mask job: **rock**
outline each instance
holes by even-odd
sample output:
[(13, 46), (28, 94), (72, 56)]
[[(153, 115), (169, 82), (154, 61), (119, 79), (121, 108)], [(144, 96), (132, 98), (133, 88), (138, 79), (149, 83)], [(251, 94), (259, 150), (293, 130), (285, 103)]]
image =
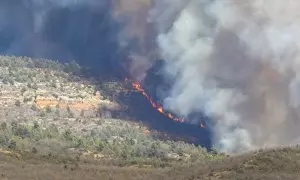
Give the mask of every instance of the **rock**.
[(166, 156), (167, 159), (172, 160), (179, 160), (180, 158), (180, 156), (178, 154), (174, 153), (168, 153)]

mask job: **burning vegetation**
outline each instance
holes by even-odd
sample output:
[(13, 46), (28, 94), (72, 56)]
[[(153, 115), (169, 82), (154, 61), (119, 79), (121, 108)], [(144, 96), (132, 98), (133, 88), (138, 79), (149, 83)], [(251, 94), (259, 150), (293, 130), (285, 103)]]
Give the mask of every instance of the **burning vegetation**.
[(147, 99), (156, 110), (162, 114), (175, 121), (182, 122), (184, 122), (184, 118), (174, 117), (176, 116), (169, 112), (166, 112), (161, 104), (154, 101), (152, 97), (146, 93), (146, 91), (142, 88), (141, 84), (135, 81), (131, 81), (127, 78), (124, 80), (127, 82), (129, 81), (132, 87), (138, 91), (144, 96), (147, 98)]
[[(173, 114), (169, 112), (166, 111), (160, 103), (155, 102), (151, 96), (147, 94), (148, 93), (144, 90), (139, 82), (130, 80), (127, 78), (125, 78), (125, 82), (129, 82), (131, 86), (143, 95), (157, 111), (167, 117), (175, 121), (183, 123), (184, 121), (185, 123), (185, 118), (181, 117), (177, 117)], [(205, 128), (205, 126), (203, 122), (201, 120), (200, 126), (201, 128)]]

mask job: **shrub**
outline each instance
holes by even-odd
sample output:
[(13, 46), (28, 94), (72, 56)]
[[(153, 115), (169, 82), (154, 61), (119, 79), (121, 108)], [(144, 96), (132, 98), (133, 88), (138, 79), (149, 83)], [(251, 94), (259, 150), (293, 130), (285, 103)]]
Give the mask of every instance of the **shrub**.
[(26, 103), (32, 101), (32, 98), (30, 97), (24, 97), (23, 102)]
[(49, 105), (48, 107), (47, 105), (46, 110), (47, 113), (51, 113), (52, 111), (51, 107)]
[(24, 92), (26, 92), (26, 88), (24, 86), (21, 90), (21, 93), (23, 96)]
[(46, 112), (45, 111), (41, 111), (40, 114), (41, 117), (46, 117)]
[(34, 104), (32, 104), (31, 108), (33, 111), (37, 111), (37, 106)]
[(19, 107), (21, 106), (21, 103), (18, 99), (16, 102), (15, 100), (15, 105)]
[(83, 110), (81, 110), (80, 115), (81, 117), (85, 117), (84, 116), (85, 111)]
[(16, 141), (12, 140), (10, 140), (9, 143), (8, 148), (14, 150), (17, 148), (17, 144)]
[(7, 123), (6, 122), (2, 122), (0, 126), (1, 127), (1, 131), (2, 129), (3, 131), (7, 129)]
[(71, 141), (73, 139), (72, 134), (70, 129), (69, 129), (65, 130), (65, 132), (63, 134), (64, 139), (68, 141)]

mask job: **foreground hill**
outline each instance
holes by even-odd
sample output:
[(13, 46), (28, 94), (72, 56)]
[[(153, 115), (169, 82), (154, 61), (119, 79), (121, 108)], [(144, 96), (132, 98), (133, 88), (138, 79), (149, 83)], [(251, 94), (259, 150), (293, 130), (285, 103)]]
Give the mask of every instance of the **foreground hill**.
[(294, 180), (300, 179), (300, 148), (297, 147), (272, 150), (268, 150), (250, 153), (245, 155), (233, 157), (227, 157), (220, 160), (203, 160), (188, 164), (176, 163), (172, 164), (172, 167), (160, 168), (156, 168), (144, 166), (128, 166), (122, 167), (112, 163), (112, 161), (99, 161), (87, 160), (83, 161), (77, 160), (69, 161), (68, 157), (54, 157), (46, 156), (42, 158), (31, 154), (21, 155), (7, 151), (0, 151), (1, 170), (0, 179), (72, 179), (76, 180), (87, 179), (99, 179), (108, 180), (112, 179), (121, 180), (125, 179), (136, 180), (186, 180), (221, 179), (247, 179), (260, 180), (262, 179), (273, 180), (277, 179)]

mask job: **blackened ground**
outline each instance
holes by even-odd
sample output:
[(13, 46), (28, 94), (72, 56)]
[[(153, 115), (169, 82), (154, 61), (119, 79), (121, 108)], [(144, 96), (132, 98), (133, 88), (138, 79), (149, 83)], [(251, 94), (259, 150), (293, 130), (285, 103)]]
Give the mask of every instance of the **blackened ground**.
[[(209, 119), (199, 112), (189, 115), (184, 123), (177, 122), (167, 117), (156, 110), (151, 104), (146, 97), (145, 97), (138, 91), (131, 87), (130, 83), (123, 83), (125, 91), (123, 92), (116, 93), (113, 99), (119, 103), (123, 107), (128, 107), (123, 111), (113, 112), (113, 116), (116, 118), (125, 119), (129, 120), (133, 118), (137, 121), (141, 122), (149, 128), (150, 128), (152, 132), (159, 132), (155, 133), (157, 137), (166, 139), (167, 138), (171, 140), (179, 140), (200, 145), (207, 148), (207, 149), (211, 149), (212, 144), (211, 139), (211, 133), (209, 125), (208, 126)], [(167, 92), (171, 86), (172, 81), (164, 79), (161, 73), (164, 64), (162, 60), (158, 60), (148, 72), (145, 80), (141, 84), (143, 88), (155, 101), (155, 102), (159, 102), (164, 96), (164, 92)], [(207, 126), (204, 128), (201, 127), (201, 123)]]
[(143, 95), (138, 92), (130, 92), (132, 93), (121, 94), (115, 99), (119, 102), (129, 105), (129, 107), (126, 111), (126, 114), (131, 117), (133, 117), (137, 120), (141, 122), (153, 131), (157, 131), (160, 132), (159, 136), (162, 138), (168, 138), (174, 140), (179, 140), (198, 145), (200, 145), (209, 149), (211, 148), (211, 131), (207, 128), (201, 128), (199, 124), (194, 124), (177, 122), (165, 116), (157, 111)]

